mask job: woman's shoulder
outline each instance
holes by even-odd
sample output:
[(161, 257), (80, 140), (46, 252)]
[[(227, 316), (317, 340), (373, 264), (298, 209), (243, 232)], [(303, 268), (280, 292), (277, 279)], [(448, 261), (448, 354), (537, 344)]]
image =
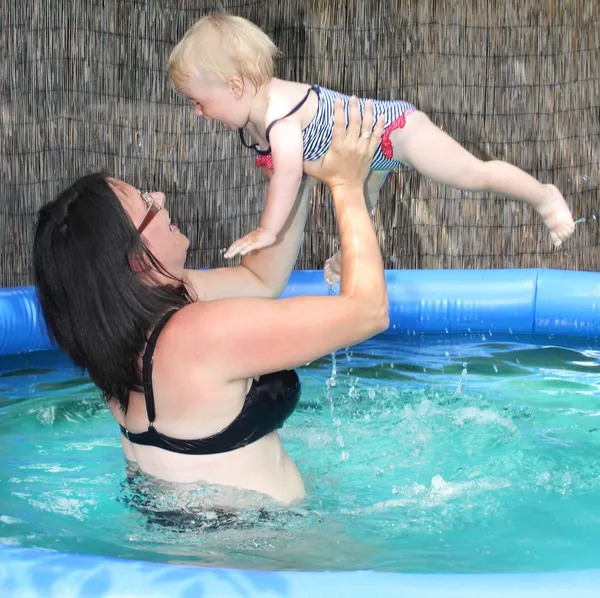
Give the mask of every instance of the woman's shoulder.
[(199, 302), (190, 304), (178, 309), (168, 320), (154, 340), (153, 360), (154, 368), (161, 376), (171, 379), (173, 375), (177, 376), (186, 371), (196, 370), (199, 365), (209, 365), (211, 353), (208, 338), (213, 335), (210, 319), (204, 316), (205, 304)]
[[(232, 300), (224, 299), (210, 301), (196, 301), (177, 310), (169, 320), (160, 333), (161, 344), (167, 352), (176, 358), (191, 352), (196, 356), (200, 356), (206, 352), (210, 353), (210, 343), (225, 335), (229, 336), (232, 332), (228, 324), (229, 320), (228, 316), (237, 308)], [(243, 302), (242, 299), (235, 302)]]
[(255, 313), (255, 302), (260, 302), (264, 307), (268, 300), (236, 298), (203, 302), (196, 302), (179, 309), (169, 320), (157, 338), (153, 361), (155, 370), (162, 379), (178, 386), (186, 380), (209, 380), (211, 385), (223, 383), (250, 377), (244, 374), (238, 375), (239, 364), (247, 360), (257, 339), (261, 319), (260, 314), (264, 314), (264, 308), (259, 314)]

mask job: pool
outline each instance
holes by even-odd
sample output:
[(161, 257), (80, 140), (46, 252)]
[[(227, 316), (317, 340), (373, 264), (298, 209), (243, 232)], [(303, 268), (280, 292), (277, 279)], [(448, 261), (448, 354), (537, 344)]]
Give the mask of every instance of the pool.
[[(600, 443), (595, 423), (600, 384), (599, 302), (600, 274), (540, 270), (466, 271), (387, 272), (391, 312), (390, 332), (377, 339), (309, 365), (302, 373), (305, 389), (302, 406), (281, 436), (306, 478), (312, 502), (289, 513), (274, 513), (258, 535), (242, 526), (224, 540), (214, 533), (202, 560), (193, 557), (194, 545), (176, 530), (165, 530), (160, 543), (124, 518), (132, 516), (118, 499), (124, 469), (116, 433), (90, 381), (71, 370), (57, 352), (5, 356), (0, 361), (0, 431), (8, 446), (51, 430), (56, 442), (44, 441), (47, 457), (31, 442), (19, 457), (3, 455), (0, 477), (13, 500), (0, 515), (0, 594), (26, 596), (266, 596), (348, 595), (409, 596), (527, 596), (598, 595), (600, 588), (597, 500), (600, 496), (599, 465), (589, 456)], [(0, 351), (8, 355), (26, 349), (49, 349), (31, 304), (31, 289), (12, 289), (0, 301)], [(329, 292), (318, 273), (295, 272), (284, 294)], [(40, 523), (34, 534), (20, 525), (19, 508), (34, 511)], [(115, 548), (124, 526), (136, 532)], [(97, 472), (79, 473), (91, 460), (99, 463)], [(316, 549), (313, 561), (302, 559), (308, 545)], [(566, 508), (579, 515), (572, 521), (560, 517)], [(356, 449), (362, 445), (372, 449), (367, 459)], [(93, 431), (93, 443), (78, 423)], [(188, 536), (206, 539), (206, 521), (201, 534)], [(418, 543), (412, 531), (425, 530)], [(229, 556), (222, 551), (228, 540), (232, 549)], [(8, 461), (15, 475), (6, 475)]]

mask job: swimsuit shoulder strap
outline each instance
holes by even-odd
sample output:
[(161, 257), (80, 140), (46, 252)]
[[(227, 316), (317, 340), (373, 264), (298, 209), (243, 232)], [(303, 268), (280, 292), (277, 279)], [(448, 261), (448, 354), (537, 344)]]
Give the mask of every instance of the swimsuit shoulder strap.
[(244, 130), (241, 126), (238, 130), (241, 143), (246, 147), (250, 149), (256, 149), (257, 145), (258, 144), (251, 144), (247, 143), (244, 137)]
[(253, 150), (260, 155), (267, 155), (271, 152), (270, 148), (266, 150), (262, 150), (258, 144), (249, 144), (245, 141), (244, 134), (244, 129), (239, 127), (238, 131), (242, 144), (246, 147)]
[(302, 100), (293, 108), (285, 115), (272, 121), (266, 128), (266, 138), (270, 145), (270, 132), (272, 128), (276, 123), (298, 111), (304, 104), (307, 100), (312, 90), (319, 96), (319, 87), (313, 84), (308, 90), (306, 94)]
[(157, 339), (160, 333), (170, 318), (176, 313), (177, 309), (173, 309), (166, 313), (160, 320), (153, 330), (147, 343), (145, 351), (142, 360), (142, 377), (146, 407), (149, 421), (149, 429), (153, 428), (155, 417), (155, 407), (152, 383), (152, 367), (153, 355)]

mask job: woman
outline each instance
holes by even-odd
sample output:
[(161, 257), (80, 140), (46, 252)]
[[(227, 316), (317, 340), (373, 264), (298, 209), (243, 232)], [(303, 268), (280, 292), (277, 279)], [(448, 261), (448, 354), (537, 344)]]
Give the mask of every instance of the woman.
[(373, 108), (366, 109), (362, 127), (357, 102), (352, 101), (347, 131), (341, 104), (336, 105), (334, 140), (322, 163), (306, 163), (307, 172), (329, 185), (335, 206), (343, 252), (342, 276), (339, 296), (308, 296), (277, 300), (296, 260), (308, 203), (308, 193), (303, 193), (275, 245), (244, 257), (240, 266), (204, 271), (184, 270), (188, 241), (170, 221), (163, 193), (144, 193), (125, 183), (100, 174), (85, 176), (40, 210), (34, 241), (34, 269), (40, 301), (50, 333), (77, 365), (84, 367), (108, 399), (112, 415), (119, 424), (124, 455), (144, 473), (169, 482), (200, 482), (217, 487), (234, 487), (254, 491), (286, 504), (302, 498), (305, 491), (299, 472), (286, 453), (276, 431), (292, 412), (299, 398), (300, 383), (293, 368), (379, 333), (388, 326), (387, 295), (380, 252), (364, 201), (363, 184), (384, 124), (379, 120), (372, 136)]

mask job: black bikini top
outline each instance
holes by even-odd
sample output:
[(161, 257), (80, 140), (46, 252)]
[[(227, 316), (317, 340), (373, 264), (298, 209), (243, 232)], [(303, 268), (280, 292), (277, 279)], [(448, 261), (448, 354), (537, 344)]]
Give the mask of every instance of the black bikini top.
[[(308, 90), (303, 99), (285, 115), (272, 121), (267, 127), (265, 133), (266, 139), (270, 146), (270, 132), (273, 126), (278, 122), (298, 111), (304, 104), (307, 100), (311, 92), (314, 91), (318, 97), (320, 89), (319, 86), (313, 85)], [(243, 128), (239, 128), (238, 130), (241, 142), (246, 147), (254, 150), (258, 155), (268, 155), (271, 151), (270, 147), (265, 150), (261, 149), (259, 144), (249, 144), (244, 140)]]
[(172, 310), (163, 316), (151, 334), (142, 361), (142, 375), (145, 399), (149, 422), (148, 430), (140, 433), (132, 433), (120, 425), (121, 432), (130, 442), (141, 445), (152, 446), (180, 454), (203, 455), (223, 453), (243, 447), (282, 427), (287, 418), (292, 414), (300, 398), (301, 385), (295, 370), (286, 370), (261, 376), (258, 380), (254, 380), (244, 402), (242, 410), (232, 423), (216, 434), (196, 440), (176, 439), (160, 433), (154, 427), (155, 415), (155, 407), (152, 383), (152, 364), (153, 354), (157, 339), (163, 327), (177, 310)]

